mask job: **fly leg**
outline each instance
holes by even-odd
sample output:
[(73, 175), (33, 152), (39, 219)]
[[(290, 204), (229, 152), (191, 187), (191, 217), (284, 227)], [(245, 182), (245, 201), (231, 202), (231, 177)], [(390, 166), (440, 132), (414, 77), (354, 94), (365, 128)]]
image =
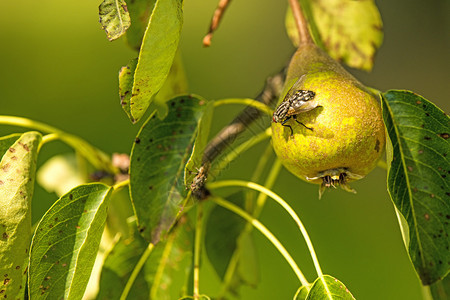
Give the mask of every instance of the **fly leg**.
[(310, 130), (313, 131), (313, 128), (308, 127), (299, 121), (297, 120), (296, 115), (294, 115), (292, 116), (297, 123), (305, 127), (305, 128)]
[(291, 136), (293, 136), (293, 130), (291, 126), (285, 123), (292, 117), (288, 117), (280, 124), (285, 127), (289, 127), (291, 131)]

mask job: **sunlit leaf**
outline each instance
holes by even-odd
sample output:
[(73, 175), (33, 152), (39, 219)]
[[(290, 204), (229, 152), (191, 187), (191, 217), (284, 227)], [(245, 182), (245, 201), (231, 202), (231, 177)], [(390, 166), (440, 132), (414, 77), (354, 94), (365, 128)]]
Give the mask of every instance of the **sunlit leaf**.
[[(178, 95), (185, 94), (188, 90), (187, 80), (181, 57), (178, 50), (178, 53), (175, 57), (169, 73), (163, 85), (157, 94), (153, 96), (152, 102), (148, 109), (152, 113), (156, 110), (158, 110), (158, 114), (160, 118), (164, 118), (167, 114), (167, 107), (166, 102)], [(127, 66), (122, 67), (119, 73), (119, 93), (122, 107), (127, 114), (130, 120), (135, 120), (131, 114), (131, 109), (130, 100), (131, 98), (135, 71), (137, 63), (137, 59), (133, 59)]]
[(188, 193), (184, 184), (184, 172), (185, 166), (191, 154), (193, 145), (197, 132), (199, 122), (207, 105), (205, 101), (194, 96), (180, 96), (168, 102), (169, 106), (169, 113), (165, 119), (161, 120), (153, 116), (145, 123), (138, 134), (132, 149), (130, 171), (130, 191), (139, 229), (146, 240), (151, 241), (155, 244), (165, 235), (175, 221), (179, 212), (183, 209), (183, 201)]
[(41, 140), (41, 135), (36, 132), (28, 132), (21, 135), (20, 134), (12, 135), (0, 138), (0, 153), (2, 157), (0, 163), (0, 279), (0, 298), (11, 299), (23, 299), (24, 295), (27, 270), (29, 247), (31, 236), (31, 201), (33, 194), (34, 183), (38, 146)]
[(32, 242), (29, 269), (29, 294), (31, 299), (81, 299), (87, 285), (98, 249), (106, 218), (107, 203), (111, 192), (111, 188), (102, 184), (95, 183), (78, 186), (58, 199), (42, 218), (37, 227)]
[(152, 98), (161, 88), (169, 73), (177, 49), (180, 36), (183, 19), (182, 10), (182, 0), (157, 0), (148, 24), (139, 53), (138, 62), (135, 73), (131, 100), (130, 98), (131, 122), (137, 122), (143, 116), (151, 102)]
[(325, 280), (326, 286), (324, 285), (323, 281), (319, 278), (316, 279), (307, 295), (306, 300), (353, 300), (355, 299), (351, 293), (342, 282), (335, 278), (329, 275), (324, 275), (323, 279)]
[(308, 294), (308, 290), (306, 286), (303, 286), (299, 288), (294, 296), (293, 300), (305, 300)]
[(388, 189), (393, 202), (407, 221), (409, 228), (409, 241), (408, 252), (416, 270), (424, 284), (430, 284), (442, 278), (448, 273), (450, 265), (450, 242), (448, 237), (450, 213), (450, 197), (449, 176), (450, 164), (447, 157), (450, 149), (449, 140), (450, 126), (449, 117), (433, 104), (422, 97), (409, 91), (398, 91), (392, 90), (384, 94), (383, 103), (383, 115), (393, 150), (387, 152), (389, 165), (388, 174)]
[(99, 7), (100, 22), (107, 35), (107, 38), (111, 41), (116, 39), (123, 35), (130, 26), (130, 17), (128, 11), (126, 2), (123, 0), (104, 0)]
[(139, 51), (145, 31), (147, 27), (149, 19), (152, 13), (156, 0), (135, 0), (131, 1), (128, 1), (128, 9), (131, 20), (131, 24), (130, 28), (126, 31), (126, 39), (129, 46), (135, 50)]
[(132, 95), (132, 91), (134, 79), (134, 76), (137, 64), (137, 59), (132, 59), (126, 66), (122, 67), (119, 73), (119, 94), (121, 102), (122, 107), (132, 122), (134, 119), (131, 114), (130, 100)]
[[(187, 267), (191, 262), (192, 228), (185, 218), (175, 226), (168, 236), (166, 240), (156, 245), (141, 271), (137, 277), (128, 295), (128, 299), (153, 299), (157, 300), (166, 299), (171, 299), (171, 294), (179, 294), (183, 285), (183, 280), (186, 275)], [(119, 299), (128, 280), (132, 271), (148, 245), (148, 244), (140, 235), (134, 222), (129, 227), (135, 234), (127, 238), (121, 238), (112, 250), (106, 259), (102, 270), (98, 300), (110, 300)]]
[[(313, 20), (309, 20), (318, 31), (322, 43), (331, 57), (346, 64), (351, 67), (367, 70), (372, 70), (375, 53), (382, 43), (383, 37), (381, 16), (373, 0), (356, 1), (342, 0), (311, 0), (307, 6), (310, 10)], [(286, 26), (288, 34), (295, 45), (298, 45), (298, 33), (290, 8), (286, 18)], [(300, 3), (306, 2), (301, 0)]]
[(180, 51), (177, 51), (168, 75), (163, 85), (159, 91), (154, 97), (154, 102), (158, 112), (159, 118), (164, 118), (167, 114), (167, 107), (166, 102), (175, 97), (184, 94), (188, 93), (188, 84)]
[(85, 176), (82, 175), (77, 166), (76, 156), (72, 153), (62, 155), (58, 155), (51, 158), (40, 167), (37, 173), (37, 181), (48, 193), (55, 193), (59, 196), (61, 196), (73, 188), (84, 183), (85, 183)]

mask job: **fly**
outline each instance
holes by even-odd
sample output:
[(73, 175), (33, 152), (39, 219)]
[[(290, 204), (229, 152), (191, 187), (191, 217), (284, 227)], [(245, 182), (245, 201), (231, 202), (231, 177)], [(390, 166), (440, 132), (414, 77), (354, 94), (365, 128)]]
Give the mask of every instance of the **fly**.
[(277, 108), (273, 114), (273, 122), (278, 123), (286, 127), (289, 127), (291, 131), (291, 135), (293, 135), (293, 130), (290, 125), (286, 124), (288, 120), (292, 118), (299, 124), (310, 130), (313, 130), (313, 128), (308, 127), (299, 121), (296, 118), (299, 113), (310, 111), (318, 106), (317, 101), (312, 101), (315, 96), (315, 92), (307, 90), (298, 89), (301, 84), (301, 79), (304, 77), (300, 77), (297, 81), (291, 88), (286, 95), (284, 99), (281, 103)]

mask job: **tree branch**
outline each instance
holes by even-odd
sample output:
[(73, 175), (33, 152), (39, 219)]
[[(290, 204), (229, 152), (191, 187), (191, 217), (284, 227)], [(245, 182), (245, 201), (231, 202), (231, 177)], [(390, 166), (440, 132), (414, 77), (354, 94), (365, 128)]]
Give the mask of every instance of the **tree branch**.
[[(210, 194), (204, 186), (209, 172), (209, 168), (214, 160), (226, 149), (232, 145), (232, 144), (239, 135), (244, 132), (246, 128), (256, 120), (262, 116), (262, 112), (254, 107), (249, 106), (242, 111), (239, 115), (216, 135), (208, 144), (205, 149), (199, 171), (190, 186), (193, 195), (198, 199), (204, 199)], [(267, 79), (264, 89), (256, 98), (256, 100), (270, 106), (276, 102), (282, 92), (285, 75), (285, 68), (282, 71)]]

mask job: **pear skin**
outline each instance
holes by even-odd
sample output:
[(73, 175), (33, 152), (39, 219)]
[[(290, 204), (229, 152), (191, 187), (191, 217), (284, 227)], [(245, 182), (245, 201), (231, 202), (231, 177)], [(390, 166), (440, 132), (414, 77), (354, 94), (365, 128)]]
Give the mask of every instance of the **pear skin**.
[[(368, 174), (376, 165), (383, 152), (385, 145), (385, 129), (382, 117), (379, 95), (375, 94), (369, 90), (322, 50), (312, 43), (307, 43), (301, 45), (293, 56), (289, 65), (283, 94), (278, 104), (285, 100), (285, 96), (295, 83), (295, 88), (315, 92), (315, 108), (305, 112), (301, 112), (295, 116), (298, 122), (292, 118), (287, 121), (284, 126), (281, 122), (272, 122), (272, 141), (275, 152), (287, 169), (296, 176), (308, 182), (320, 184), (327, 186), (340, 184), (345, 190), (352, 191), (345, 183), (362, 178)], [(331, 180), (329, 185), (326, 176)]]

